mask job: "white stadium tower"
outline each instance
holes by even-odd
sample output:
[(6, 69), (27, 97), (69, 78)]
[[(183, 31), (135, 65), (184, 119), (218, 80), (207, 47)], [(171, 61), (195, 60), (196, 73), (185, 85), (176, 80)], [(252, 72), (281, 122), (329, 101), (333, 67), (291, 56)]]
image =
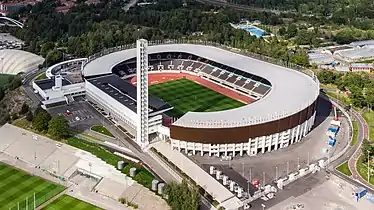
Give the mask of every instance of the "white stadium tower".
[(148, 55), (147, 51), (148, 47), (148, 43), (146, 39), (141, 39), (137, 41), (137, 103), (137, 142), (141, 147), (145, 147), (149, 144), (148, 119)]

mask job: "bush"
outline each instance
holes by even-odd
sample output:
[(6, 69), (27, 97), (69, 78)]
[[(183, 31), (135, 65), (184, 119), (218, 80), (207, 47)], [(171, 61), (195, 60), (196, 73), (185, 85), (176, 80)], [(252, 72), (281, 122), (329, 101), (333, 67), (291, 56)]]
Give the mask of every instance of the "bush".
[(19, 113), (20, 115), (24, 115), (25, 114), (29, 111), (29, 106), (25, 103), (24, 102)]
[(119, 197), (119, 202), (123, 204), (127, 203), (126, 199), (122, 197), (120, 199)]
[(52, 118), (48, 123), (48, 134), (57, 139), (61, 139), (65, 138), (69, 136), (69, 130), (70, 128), (68, 122), (65, 118), (60, 116), (55, 116), (57, 117), (52, 117)]
[(12, 80), (9, 86), (10, 91), (11, 90), (14, 90), (22, 85), (22, 79), (18, 76), (13, 79)]
[(37, 109), (35, 112), (34, 117), (32, 121), (32, 127), (38, 131), (44, 131), (48, 129), (48, 124), (51, 119), (51, 117), (49, 113), (48, 113), (44, 110)]
[(26, 115), (26, 120), (30, 122), (32, 121), (34, 116), (33, 115), (32, 111), (29, 110)]
[(13, 113), (11, 118), (12, 118), (13, 121), (19, 118), (18, 114), (17, 113)]

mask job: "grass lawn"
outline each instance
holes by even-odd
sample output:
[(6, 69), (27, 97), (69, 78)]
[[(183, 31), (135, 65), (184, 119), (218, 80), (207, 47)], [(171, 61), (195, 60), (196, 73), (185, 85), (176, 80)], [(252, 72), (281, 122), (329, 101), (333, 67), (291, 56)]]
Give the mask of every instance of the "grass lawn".
[(345, 162), (336, 168), (337, 170), (344, 174), (348, 176), (351, 176), (352, 174), (348, 166), (348, 161)]
[(43, 210), (69, 210), (67, 209), (76, 210), (102, 210), (102, 209), (93, 205), (80, 200), (72, 197), (68, 195), (62, 195), (47, 206), (42, 209)]
[(326, 94), (331, 97), (335, 99), (337, 99), (342, 102), (344, 102), (342, 103), (346, 106), (348, 106), (352, 103), (350, 103), (350, 99), (348, 97), (345, 93), (341, 93), (337, 94), (335, 91), (331, 92), (332, 91), (326, 91)]
[(26, 198), (28, 198), (28, 209), (33, 209), (33, 197), (35, 192), (36, 202), (36, 206), (40, 205), (55, 195), (64, 190), (64, 186), (59, 185), (36, 176), (33, 176), (21, 170), (12, 167), (6, 164), (0, 162), (0, 205), (1, 209), (17, 209), (17, 204), (19, 201), (20, 209), (26, 209)]
[(366, 121), (369, 127), (369, 132), (370, 140), (373, 140), (374, 138), (374, 112), (372, 111), (366, 111), (363, 115), (363, 117)]
[(355, 145), (356, 141), (357, 143), (358, 137), (358, 123), (356, 121), (352, 121), (353, 129), (353, 135), (351, 143), (351, 146)]
[(108, 131), (104, 126), (96, 125), (94, 126), (93, 127), (92, 125), (91, 130), (99, 133), (110, 137), (114, 137), (113, 134)]
[(35, 79), (35, 81), (39, 80), (46, 79), (48, 78), (45, 73), (44, 71), (43, 73), (39, 74)]
[(13, 75), (5, 74), (1, 74), (0, 72), (0, 88), (2, 88), (8, 85), (9, 83), (9, 78), (14, 77)]
[(174, 109), (166, 113), (171, 116), (177, 117), (181, 116), (187, 112), (191, 111), (198, 112), (209, 112), (218, 111), (236, 108), (244, 105), (243, 103), (216, 92), (187, 79), (178, 79), (180, 80), (175, 80), (149, 86), (149, 93), (162, 99), (174, 107)]
[(67, 143), (70, 145), (75, 147), (86, 151), (91, 153), (97, 157), (101, 159), (107, 163), (115, 167), (117, 167), (117, 163), (122, 160), (124, 161), (126, 165), (125, 166), (121, 172), (129, 176), (129, 174), (130, 168), (134, 167), (138, 169), (137, 170), (134, 180), (146, 187), (151, 189), (152, 181), (154, 178), (155, 180), (155, 176), (140, 165), (137, 164), (118, 156), (107, 150), (103, 147), (97, 144), (80, 139), (73, 137), (68, 139), (67, 138)]
[[(356, 169), (357, 167), (357, 170), (361, 177), (367, 181), (368, 170), (367, 166), (367, 162), (363, 163), (362, 160), (361, 156), (360, 158), (357, 162)], [(370, 180), (370, 184), (374, 185), (374, 175), (373, 171), (374, 169), (373, 162), (371, 162), (371, 169)]]

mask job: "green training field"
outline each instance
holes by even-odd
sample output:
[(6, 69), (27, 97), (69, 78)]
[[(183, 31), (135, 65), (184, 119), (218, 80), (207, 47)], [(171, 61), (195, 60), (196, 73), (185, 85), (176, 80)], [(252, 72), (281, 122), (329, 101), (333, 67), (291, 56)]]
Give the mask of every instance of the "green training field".
[(102, 210), (102, 209), (93, 205), (77, 199), (67, 195), (63, 195), (61, 196), (52, 202), (47, 206), (42, 209), (43, 210)]
[(208, 112), (219, 111), (236, 108), (244, 105), (243, 103), (202, 86), (192, 81), (182, 78), (184, 79), (175, 80), (149, 86), (149, 93), (162, 99), (174, 107), (174, 109), (167, 113), (170, 116), (179, 117), (189, 111), (200, 112)]
[(55, 195), (64, 190), (63, 186), (48, 181), (36, 176), (33, 176), (25, 172), (0, 162), (0, 209), (10, 209), (14, 210), (18, 209), (17, 204), (20, 203), (20, 209), (26, 209), (26, 198), (28, 198), (28, 209), (33, 209), (34, 203), (34, 194), (35, 192), (36, 203), (36, 207), (48, 200)]

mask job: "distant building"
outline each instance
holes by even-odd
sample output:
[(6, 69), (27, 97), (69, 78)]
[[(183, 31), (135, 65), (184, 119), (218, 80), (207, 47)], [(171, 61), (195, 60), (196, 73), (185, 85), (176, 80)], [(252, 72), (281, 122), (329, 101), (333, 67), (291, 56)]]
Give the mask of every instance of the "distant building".
[(70, 1), (68, 0), (61, 0), (59, 1), (61, 5), (61, 6), (56, 7), (56, 12), (65, 13), (69, 12), (75, 5), (75, 0)]
[(373, 65), (372, 64), (362, 63), (351, 63), (349, 67), (349, 71), (354, 72), (369, 72), (373, 69)]
[(28, 5), (34, 5), (40, 1), (36, 0), (23, 0), (25, 1), (20, 1), (16, 2), (16, 1), (1, 2), (0, 5), (0, 10), (2, 14), (6, 14), (14, 12), (18, 12), (21, 9), (27, 6)]
[(327, 50), (320, 51), (316, 50), (318, 51), (310, 51), (308, 54), (309, 62), (310, 64), (323, 65), (329, 65), (333, 63), (334, 61), (334, 59), (331, 52)]
[(86, 3), (84, 4), (91, 5), (91, 4), (95, 5), (101, 2), (99, 1), (101, 0), (88, 0), (84, 2)]
[(350, 49), (340, 50), (336, 51), (333, 55), (336, 59), (344, 61), (349, 63), (354, 62), (365, 60), (367, 60), (374, 59), (374, 46), (372, 45), (365, 45), (367, 46), (359, 47), (355, 47)]

